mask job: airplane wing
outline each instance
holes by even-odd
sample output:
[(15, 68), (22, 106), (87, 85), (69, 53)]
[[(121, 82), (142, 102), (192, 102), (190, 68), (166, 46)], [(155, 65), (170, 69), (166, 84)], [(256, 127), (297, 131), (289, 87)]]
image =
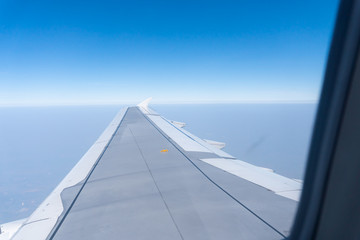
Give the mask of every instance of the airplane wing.
[(34, 240), (95, 239), (283, 239), (288, 235), (295, 215), (302, 185), (297, 181), (281, 176), (268, 169), (263, 168), (238, 160), (222, 150), (222, 143), (200, 139), (182, 128), (184, 124), (166, 119), (148, 107), (150, 99), (136, 106), (122, 109), (94, 144), (64, 179), (29, 218), (21, 222), (16, 232), (9, 237), (14, 240), (27, 239)]

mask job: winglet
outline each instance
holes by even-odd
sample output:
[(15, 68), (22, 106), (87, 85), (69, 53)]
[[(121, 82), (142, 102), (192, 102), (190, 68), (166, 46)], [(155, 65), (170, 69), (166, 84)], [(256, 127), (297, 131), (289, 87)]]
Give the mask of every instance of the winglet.
[(149, 104), (152, 99), (152, 97), (150, 97), (148, 98), (137, 105), (140, 109), (145, 114), (157, 115), (157, 113), (153, 110), (148, 107)]
[(152, 97), (150, 97), (148, 98), (137, 105), (137, 106), (142, 107), (146, 109), (148, 109), (148, 106), (150, 102), (152, 99)]

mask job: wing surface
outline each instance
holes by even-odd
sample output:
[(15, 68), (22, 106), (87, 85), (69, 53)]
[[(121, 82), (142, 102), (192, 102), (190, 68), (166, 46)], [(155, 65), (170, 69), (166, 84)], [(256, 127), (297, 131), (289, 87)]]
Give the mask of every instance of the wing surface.
[(59, 185), (22, 225), (12, 238), (16, 240), (23, 239), (39, 240), (46, 239), (60, 240), (65, 239), (282, 239), (288, 235), (297, 206), (297, 200), (301, 187), (301, 183), (276, 174), (268, 169), (261, 168), (236, 159), (212, 144), (197, 137), (182, 128), (176, 123), (167, 120), (148, 107), (149, 100), (134, 107), (122, 109), (101, 136)]

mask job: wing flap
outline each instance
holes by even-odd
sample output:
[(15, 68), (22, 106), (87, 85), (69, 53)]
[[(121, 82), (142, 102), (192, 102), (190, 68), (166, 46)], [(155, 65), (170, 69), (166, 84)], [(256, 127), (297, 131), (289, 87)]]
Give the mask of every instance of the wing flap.
[(209, 159), (200, 159), (203, 161), (211, 165), (221, 169), (236, 176), (240, 177), (274, 192), (274, 193), (299, 202), (300, 193), (302, 188), (302, 184), (294, 180), (280, 175), (268, 170), (261, 167), (258, 167), (240, 160), (234, 159), (214, 158)]

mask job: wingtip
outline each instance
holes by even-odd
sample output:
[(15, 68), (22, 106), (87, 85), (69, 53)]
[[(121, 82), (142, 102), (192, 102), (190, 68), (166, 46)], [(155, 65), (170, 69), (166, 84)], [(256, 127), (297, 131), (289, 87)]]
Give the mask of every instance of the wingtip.
[(146, 99), (138, 104), (137, 106), (145, 108), (147, 108), (149, 104), (152, 99), (152, 97), (150, 97)]

